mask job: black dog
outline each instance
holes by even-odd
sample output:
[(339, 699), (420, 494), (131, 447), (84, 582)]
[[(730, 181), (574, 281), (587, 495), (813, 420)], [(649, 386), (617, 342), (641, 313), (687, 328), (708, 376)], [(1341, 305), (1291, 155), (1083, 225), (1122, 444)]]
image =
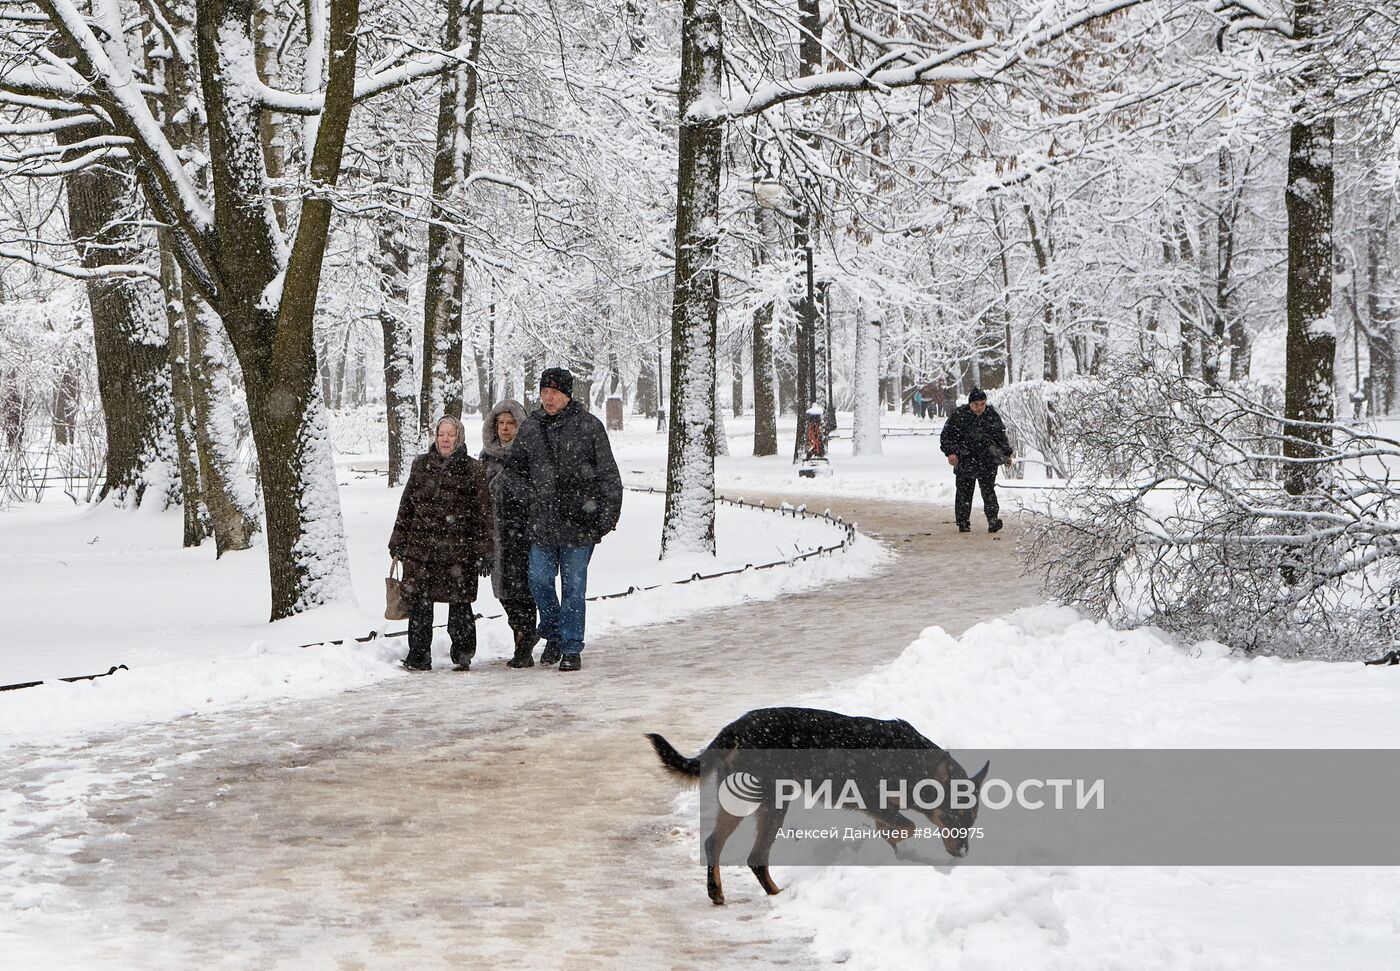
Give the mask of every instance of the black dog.
[[(903, 720), (883, 720), (806, 708), (768, 708), (751, 711), (724, 727), (704, 751), (717, 754), (716, 785), (739, 764), (740, 752), (758, 750), (863, 750), (860, 760), (866, 774), (881, 772), (878, 756), (872, 760), (870, 751), (927, 751), (929, 776), (948, 791), (952, 781), (970, 779), (957, 761)], [(784, 819), (785, 809), (765, 803), (758, 808), (756, 837), (747, 862), (763, 888), (770, 895), (780, 892), (768, 873), (768, 854)], [(924, 812), (937, 830), (957, 834), (943, 836), (945, 849), (956, 858), (968, 853), (967, 834), (975, 822), (978, 808), (975, 798), (970, 808), (955, 809), (942, 806)], [(718, 861), (723, 847), (742, 819), (719, 808), (714, 829), (705, 840), (708, 892), (713, 904), (724, 904)], [(702, 776), (702, 759), (682, 756), (661, 734), (646, 735), (666, 769), (694, 785)], [(892, 847), (912, 835), (913, 825), (899, 811), (871, 809), (865, 811), (889, 828)], [(987, 773), (989, 763), (970, 780), (978, 793)]]

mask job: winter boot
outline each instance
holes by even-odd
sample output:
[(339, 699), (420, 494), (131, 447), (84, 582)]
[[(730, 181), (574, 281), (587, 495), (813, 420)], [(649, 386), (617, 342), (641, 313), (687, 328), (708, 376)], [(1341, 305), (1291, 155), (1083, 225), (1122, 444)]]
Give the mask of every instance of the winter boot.
[(957, 526), (959, 532), (970, 532), (971, 527), (969, 523), (963, 523), (959, 522)]
[(548, 640), (540, 659), (540, 664), (546, 666), (556, 664), (560, 661), (561, 655), (561, 649), (559, 643), (554, 640)]
[(515, 632), (515, 652), (513, 657), (506, 662), (508, 667), (518, 669), (528, 668), (534, 666), (533, 648), (538, 639), (534, 632)]
[(998, 517), (989, 521), (988, 528), (988, 533), (995, 533), (999, 531), (1003, 528), (1003, 523)]
[(577, 653), (569, 653), (562, 655), (558, 668), (559, 671), (577, 671), (581, 669), (581, 655)]

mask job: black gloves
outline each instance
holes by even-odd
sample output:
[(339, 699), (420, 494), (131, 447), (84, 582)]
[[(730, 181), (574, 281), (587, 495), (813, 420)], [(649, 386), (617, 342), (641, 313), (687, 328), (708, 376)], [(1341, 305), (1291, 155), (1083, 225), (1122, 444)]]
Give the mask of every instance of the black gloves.
[(480, 577), (490, 577), (493, 571), (494, 563), (493, 558), (488, 558), (484, 557), (480, 559), (478, 567)]

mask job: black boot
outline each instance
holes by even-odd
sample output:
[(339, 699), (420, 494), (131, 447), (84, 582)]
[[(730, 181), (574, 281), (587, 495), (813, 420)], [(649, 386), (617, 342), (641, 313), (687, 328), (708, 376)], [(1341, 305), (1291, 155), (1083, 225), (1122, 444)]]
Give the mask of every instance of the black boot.
[(989, 521), (988, 528), (988, 533), (995, 533), (999, 531), (1003, 528), (1003, 524), (1000, 518), (994, 518)]
[(506, 662), (508, 667), (518, 669), (528, 668), (534, 666), (533, 649), (538, 640), (537, 635), (532, 631), (515, 633), (515, 652), (513, 658)]
[(554, 640), (548, 640), (540, 659), (540, 664), (545, 666), (557, 664), (562, 656), (561, 648), (558, 642)]
[(971, 528), (969, 523), (958, 523), (957, 526), (959, 532), (969, 532)]
[(566, 672), (573, 671), (577, 671), (581, 669), (581, 655), (576, 653), (563, 654), (557, 670)]

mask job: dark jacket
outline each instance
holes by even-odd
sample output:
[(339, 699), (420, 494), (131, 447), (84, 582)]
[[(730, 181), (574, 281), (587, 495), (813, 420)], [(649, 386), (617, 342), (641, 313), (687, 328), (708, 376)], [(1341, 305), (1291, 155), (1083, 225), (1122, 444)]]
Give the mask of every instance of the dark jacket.
[(617, 526), (622, 504), (621, 479), (603, 423), (597, 417), (583, 410), (574, 400), (553, 417), (540, 408), (531, 413), (519, 431), (506, 467), (528, 484), (530, 533), (532, 542), (542, 545), (582, 546), (594, 544)]
[(940, 436), (940, 448), (945, 455), (957, 454), (959, 462), (957, 470), (970, 472), (976, 469), (994, 467), (1004, 462), (1013, 454), (1002, 419), (994, 407), (989, 403), (981, 416), (974, 414), (968, 404), (964, 404), (951, 413), (946, 420)]
[(409, 595), (438, 602), (461, 603), (476, 599), (479, 560), (494, 556), (492, 513), (484, 466), (460, 445), (450, 456), (443, 458), (435, 447), (414, 460), (401, 499), (389, 546), (390, 554), (403, 561), (405, 590)]
[(529, 493), (527, 483), (519, 476), (507, 470), (507, 462), (514, 445), (504, 445), (496, 434), (496, 418), (507, 411), (514, 415), (519, 425), (523, 425), (526, 417), (523, 408), (515, 401), (505, 401), (494, 406), (483, 423), (483, 449), (480, 459), (484, 466), (491, 495), (496, 548), (492, 577), (492, 591), (498, 600), (532, 600), (528, 582), (529, 526)]

